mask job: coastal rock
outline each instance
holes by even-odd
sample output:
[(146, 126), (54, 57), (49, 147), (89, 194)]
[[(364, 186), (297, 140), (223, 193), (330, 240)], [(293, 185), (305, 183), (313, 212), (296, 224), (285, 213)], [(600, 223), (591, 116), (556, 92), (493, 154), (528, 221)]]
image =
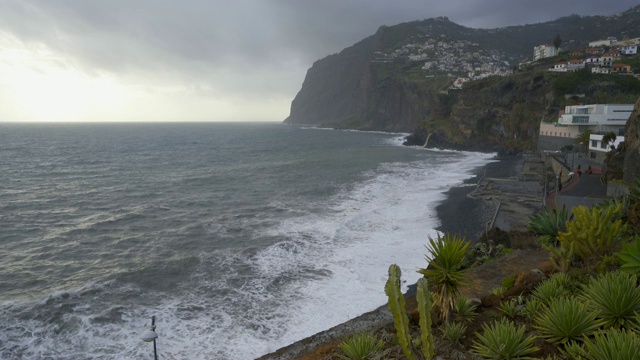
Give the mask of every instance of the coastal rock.
[(634, 110), (626, 124), (625, 131), (625, 148), (626, 148), (624, 160), (624, 181), (630, 185), (634, 184), (637, 179), (640, 179), (640, 97), (635, 105)]

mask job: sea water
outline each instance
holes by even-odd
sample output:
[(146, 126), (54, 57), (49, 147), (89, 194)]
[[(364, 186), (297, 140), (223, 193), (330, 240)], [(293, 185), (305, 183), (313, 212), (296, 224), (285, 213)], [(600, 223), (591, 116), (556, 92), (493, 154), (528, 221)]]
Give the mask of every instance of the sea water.
[(0, 359), (26, 358), (77, 359), (93, 358), (140, 359), (153, 357), (153, 348), (139, 338), (156, 316), (157, 350), (162, 359), (252, 359), (386, 304), (383, 289), (390, 263), (401, 266), (405, 286), (418, 280), (417, 268), (424, 267), (427, 236), (435, 236), (438, 223), (435, 207), (445, 199), (444, 192), (473, 176), (473, 170), (491, 161), (492, 155), (401, 146), (402, 135), (306, 128), (277, 124), (179, 123), (171, 124), (0, 124)]

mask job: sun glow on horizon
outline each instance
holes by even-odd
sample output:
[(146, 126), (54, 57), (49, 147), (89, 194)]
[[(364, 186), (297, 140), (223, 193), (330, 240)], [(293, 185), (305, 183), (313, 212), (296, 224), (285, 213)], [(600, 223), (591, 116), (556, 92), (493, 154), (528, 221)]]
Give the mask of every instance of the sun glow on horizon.
[(72, 121), (79, 118), (95, 116), (96, 110), (106, 114), (115, 114), (125, 101), (124, 91), (116, 81), (106, 74), (87, 75), (77, 69), (73, 62), (52, 52), (43, 45), (28, 47), (16, 38), (4, 33), (0, 33), (0, 83), (4, 89), (4, 107), (11, 109), (16, 119), (1, 119), (11, 121)]
[(111, 73), (92, 69), (88, 71), (77, 65), (73, 59), (57, 53), (42, 44), (26, 43), (8, 33), (0, 32), (0, 122), (81, 122), (166, 121), (283, 121), (291, 99), (277, 98), (246, 98), (229, 94), (219, 96), (207, 86), (194, 87), (184, 84), (185, 80), (164, 79), (152, 73), (117, 76)]

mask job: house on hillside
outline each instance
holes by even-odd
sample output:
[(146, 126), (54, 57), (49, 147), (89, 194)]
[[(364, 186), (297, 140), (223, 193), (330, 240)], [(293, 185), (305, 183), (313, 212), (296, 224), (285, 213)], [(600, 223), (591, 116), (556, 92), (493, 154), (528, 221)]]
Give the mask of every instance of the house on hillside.
[(548, 150), (553, 151), (558, 151), (564, 146), (573, 144), (577, 136), (585, 131), (589, 130), (597, 134), (603, 134), (608, 132), (612, 132), (618, 136), (624, 135), (624, 128), (627, 120), (633, 110), (634, 104), (592, 104), (584, 105), (566, 106), (564, 110), (560, 112), (557, 122), (551, 123), (541, 122), (537, 150), (542, 151)]
[(613, 63), (613, 58), (612, 54), (606, 53), (608, 54), (603, 54), (599, 59), (599, 65), (602, 66), (607, 67), (611, 67)]
[(604, 52), (603, 48), (595, 47), (590, 47), (586, 49), (585, 53), (589, 55), (599, 55), (603, 53)]
[(534, 61), (541, 59), (555, 56), (559, 54), (560, 49), (556, 48), (552, 45), (540, 45), (534, 47), (533, 56)]
[(619, 49), (620, 53), (623, 55), (637, 55), (637, 50), (638, 46), (636, 45), (628, 45), (626, 46), (621, 46)]
[(614, 37), (609, 37), (605, 40), (598, 40), (593, 42), (589, 42), (589, 47), (596, 47), (611, 46), (616, 44), (617, 43), (617, 39)]
[(611, 72), (611, 68), (607, 67), (597, 66), (593, 66), (595, 67), (591, 67), (591, 72), (595, 74), (610, 74)]
[(577, 71), (585, 68), (585, 62), (582, 60), (576, 59), (572, 59), (567, 62), (567, 70), (571, 72), (572, 71)]
[(548, 71), (555, 72), (566, 72), (568, 71), (568, 67), (567, 62), (562, 62), (555, 64), (553, 68), (549, 68)]
[(577, 127), (579, 133), (590, 130), (596, 133), (601, 132), (613, 132), (617, 135), (623, 135), (626, 122), (633, 110), (634, 104), (591, 104), (589, 105), (582, 105), (566, 106), (564, 114), (559, 117), (557, 124)]
[(631, 66), (629, 64), (617, 63), (612, 65), (611, 69), (611, 73), (622, 74), (632, 74)]

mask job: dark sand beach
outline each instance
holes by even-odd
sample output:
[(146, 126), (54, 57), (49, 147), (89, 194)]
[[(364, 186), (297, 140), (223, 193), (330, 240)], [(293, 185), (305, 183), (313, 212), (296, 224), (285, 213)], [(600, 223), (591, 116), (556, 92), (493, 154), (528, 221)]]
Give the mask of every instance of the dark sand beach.
[[(498, 160), (475, 170), (476, 177), (467, 180), (461, 186), (452, 188), (447, 192), (447, 199), (436, 208), (440, 224), (437, 230), (444, 233), (448, 232), (464, 236), (471, 241), (476, 241), (484, 230), (486, 225), (495, 215), (496, 209), (493, 203), (469, 196), (477, 187), (477, 183), (486, 178), (503, 178), (516, 177), (521, 174), (524, 161), (523, 157), (503, 157)], [(382, 327), (391, 325), (394, 319), (384, 303), (379, 308), (361, 315), (344, 323), (322, 332), (316, 334), (269, 354), (263, 356), (258, 359), (295, 359), (303, 354), (315, 351), (323, 347), (333, 347), (346, 336), (365, 331), (374, 331)], [(415, 285), (409, 287), (408, 297), (415, 293)]]

